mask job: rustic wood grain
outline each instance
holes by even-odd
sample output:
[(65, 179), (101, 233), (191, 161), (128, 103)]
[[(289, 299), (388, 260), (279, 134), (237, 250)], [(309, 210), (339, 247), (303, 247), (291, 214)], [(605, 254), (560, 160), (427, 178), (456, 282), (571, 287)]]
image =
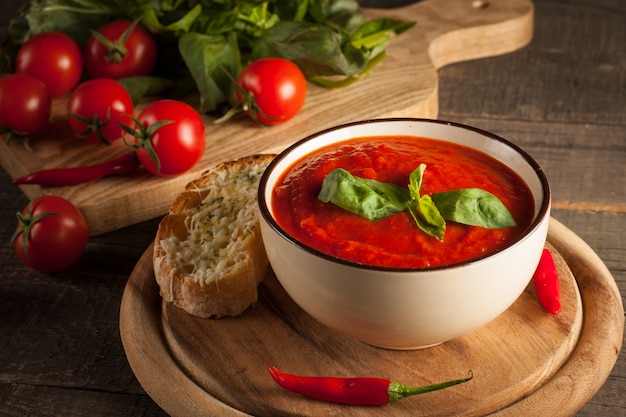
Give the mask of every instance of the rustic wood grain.
[[(186, 183), (199, 176), (205, 169), (218, 163), (251, 154), (279, 150), (308, 135), (329, 127), (361, 119), (406, 116), (436, 118), (438, 109), (437, 78), (436, 69), (444, 64), (511, 51), (526, 45), (532, 37), (532, 3), (528, 0), (514, 0), (496, 3), (490, 8), (475, 8), (467, 0), (424, 1), (391, 11), (369, 10), (370, 17), (399, 15), (402, 19), (419, 21), (418, 25), (393, 41), (388, 49), (389, 56), (370, 76), (346, 88), (330, 90), (310, 84), (304, 108), (295, 118), (284, 124), (270, 128), (260, 126), (246, 118), (232, 120), (225, 124), (215, 125), (214, 119), (205, 115), (207, 150), (199, 164), (189, 172), (173, 178), (153, 176), (142, 170), (130, 176), (107, 178), (71, 187), (20, 186), (30, 199), (42, 194), (59, 195), (73, 202), (85, 214), (91, 235), (96, 235), (165, 214), (174, 198)], [(67, 124), (67, 99), (58, 99), (53, 102), (52, 121), (47, 130), (31, 140), (34, 152), (29, 152), (16, 142), (8, 145), (0, 140), (0, 163), (13, 179), (37, 170), (59, 167), (89, 165), (105, 161), (127, 151), (120, 140), (114, 146), (95, 149), (94, 144), (79, 141), (71, 132)]]

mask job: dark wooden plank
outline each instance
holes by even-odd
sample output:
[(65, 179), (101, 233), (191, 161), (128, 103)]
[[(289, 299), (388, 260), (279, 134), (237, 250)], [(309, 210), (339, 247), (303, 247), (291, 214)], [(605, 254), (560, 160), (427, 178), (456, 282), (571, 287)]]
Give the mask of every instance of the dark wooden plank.
[(623, 126), (626, 106), (626, 79), (623, 72), (626, 67), (626, 32), (623, 24), (626, 13), (626, 3), (620, 0), (592, 0), (562, 1), (536, 0), (535, 5), (535, 17), (534, 38), (528, 46), (511, 54), (446, 67), (440, 70), (440, 114), (459, 116), (469, 115), (508, 121), (561, 122), (566, 124)]
[(135, 394), (122, 394), (90, 389), (69, 389), (65, 387), (53, 387), (42, 385), (16, 384), (0, 384), (0, 394), (2, 417), (20, 417), (33, 416), (42, 417), (73, 416), (145, 417), (163, 417), (167, 416), (148, 396)]

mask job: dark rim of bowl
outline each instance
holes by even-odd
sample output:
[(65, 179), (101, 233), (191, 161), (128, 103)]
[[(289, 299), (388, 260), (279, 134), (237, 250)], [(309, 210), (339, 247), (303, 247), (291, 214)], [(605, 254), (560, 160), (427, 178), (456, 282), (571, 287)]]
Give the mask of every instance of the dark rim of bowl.
[[(478, 262), (513, 247), (523, 240), (534, 230), (539, 227), (540, 222), (545, 216), (550, 206), (550, 187), (544, 172), (537, 162), (525, 151), (517, 145), (499, 136), (487, 131), (474, 127), (454, 122), (423, 118), (381, 118), (379, 119), (369, 119), (347, 123), (329, 128), (310, 135), (294, 143), (282, 151), (268, 166), (261, 177), (258, 190), (258, 204), (260, 213), (270, 226), (274, 230), (285, 239), (294, 245), (309, 253), (330, 261), (357, 268), (372, 270), (403, 272), (428, 271), (455, 268)], [(293, 150), (304, 143), (327, 133), (352, 126), (387, 122), (411, 122), (444, 124), (469, 130), (503, 143), (518, 153), (532, 168), (542, 185), (542, 203), (533, 221), (522, 233), (506, 245), (490, 253), (464, 261), (451, 264), (429, 267), (415, 267), (399, 268), (359, 263), (330, 255), (307, 245), (292, 236), (276, 222), (269, 210), (269, 203), (265, 197), (265, 191), (270, 173), (274, 170), (275, 166)]]

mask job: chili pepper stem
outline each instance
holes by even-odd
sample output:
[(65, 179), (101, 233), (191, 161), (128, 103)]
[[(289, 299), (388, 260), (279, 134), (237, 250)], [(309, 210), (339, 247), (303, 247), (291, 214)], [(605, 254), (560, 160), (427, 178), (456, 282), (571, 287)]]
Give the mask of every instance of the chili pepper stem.
[(473, 372), (471, 369), (468, 373), (468, 377), (420, 387), (413, 387), (404, 385), (394, 381), (391, 381), (388, 388), (389, 399), (389, 403), (392, 403), (401, 399), (411, 396), (425, 393), (442, 389), (470, 381), (473, 377)]

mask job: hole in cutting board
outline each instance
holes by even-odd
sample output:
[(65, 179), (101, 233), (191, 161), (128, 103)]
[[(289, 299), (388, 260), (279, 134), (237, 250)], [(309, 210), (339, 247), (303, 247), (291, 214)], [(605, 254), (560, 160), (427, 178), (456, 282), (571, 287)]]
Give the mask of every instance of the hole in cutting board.
[(484, 0), (474, 0), (472, 3), (472, 7), (476, 9), (482, 9), (486, 8), (490, 6), (489, 2)]

